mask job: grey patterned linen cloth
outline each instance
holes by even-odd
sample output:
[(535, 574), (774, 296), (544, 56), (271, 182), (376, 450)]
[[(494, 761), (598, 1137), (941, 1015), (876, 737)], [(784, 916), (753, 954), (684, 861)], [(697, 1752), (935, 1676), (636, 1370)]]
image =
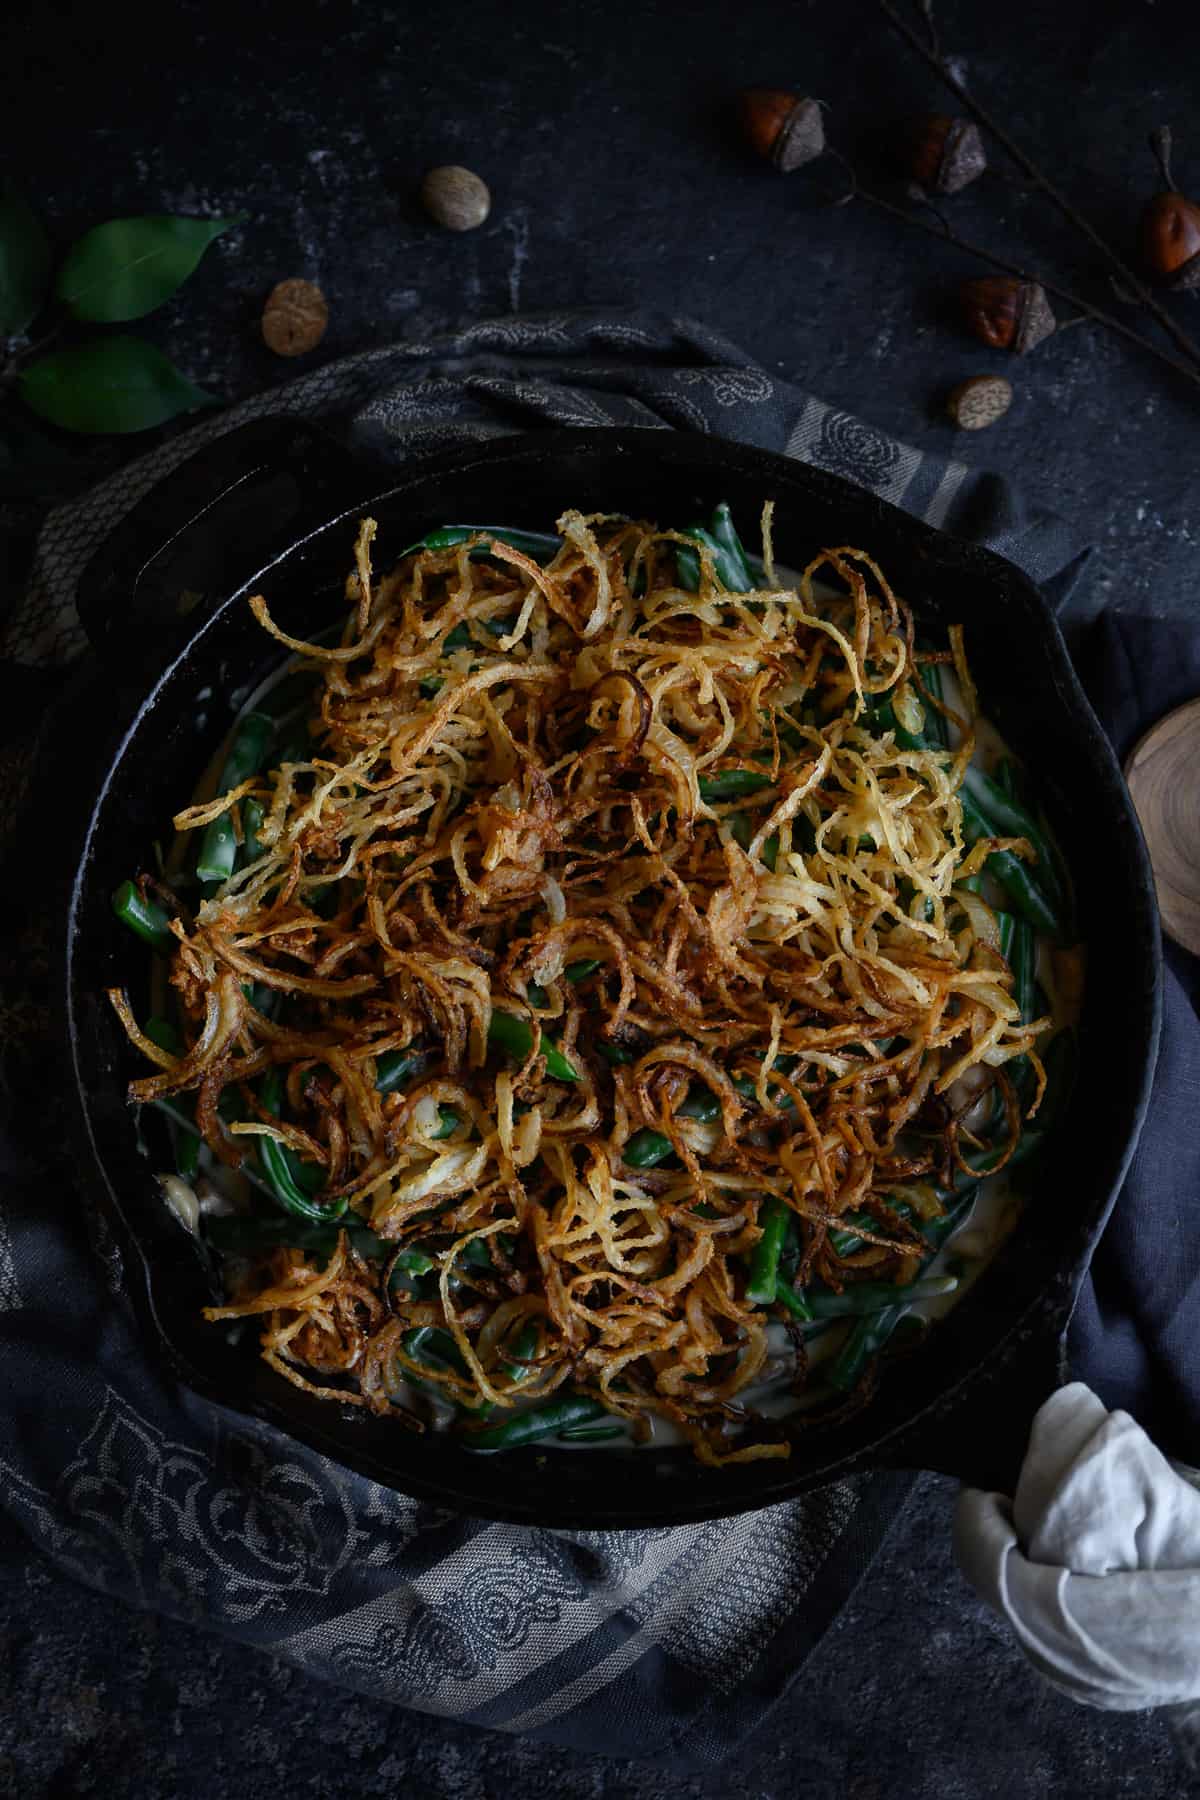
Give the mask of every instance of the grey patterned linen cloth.
[[(64, 1095), (44, 1017), (51, 993), (45, 921), (19, 915), (10, 883), (0, 885), (6, 1052), (0, 1116), (0, 1349), (7, 1378), (0, 1418), (0, 1513), (65, 1571), (98, 1589), (253, 1644), (318, 1676), (418, 1709), (598, 1752), (700, 1766), (725, 1756), (786, 1691), (872, 1558), (911, 1481), (895, 1474), (851, 1480), (788, 1504), (705, 1525), (629, 1532), (541, 1531), (468, 1519), (417, 1502), (351, 1473), (260, 1423), (216, 1408), (177, 1386), (147, 1357), (125, 1302), (119, 1253), (82, 1199), (62, 1152)], [(390, 461), (546, 425), (641, 425), (718, 433), (803, 459), (851, 478), (936, 524), (989, 542), (1061, 594), (1079, 567), (1082, 547), (1058, 518), (1024, 508), (998, 478), (922, 455), (774, 376), (701, 324), (654, 315), (594, 313), (482, 321), (445, 338), (394, 345), (336, 362), (194, 426), (47, 518), (27, 593), (0, 642), (0, 712), (31, 719), (8, 759), (9, 792), (36, 763), (39, 734), (65, 728), (52, 703), (65, 665), (86, 651), (72, 598), (85, 561), (126, 509), (197, 447), (256, 416), (292, 412), (321, 419), (367, 456)], [(23, 841), (37, 831), (36, 781), (19, 829)]]

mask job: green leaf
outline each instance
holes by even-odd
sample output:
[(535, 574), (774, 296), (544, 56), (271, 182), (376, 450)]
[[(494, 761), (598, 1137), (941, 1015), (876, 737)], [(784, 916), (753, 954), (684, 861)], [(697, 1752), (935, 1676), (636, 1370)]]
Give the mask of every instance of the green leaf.
[(91, 434), (138, 432), (160, 424), (180, 413), (220, 402), (192, 384), (159, 349), (133, 336), (116, 336), (99, 339), (38, 359), (23, 370), (19, 378), (22, 397), (36, 414), (63, 429)]
[(223, 219), (200, 219), (155, 215), (110, 221), (87, 232), (70, 250), (57, 276), (54, 292), (77, 319), (105, 323), (121, 322), (144, 316), (162, 304), (196, 269), (208, 245), (225, 231), (245, 220), (246, 213)]
[(44, 229), (21, 192), (8, 177), (0, 185), (0, 336), (14, 336), (22, 333), (41, 309), (49, 280), (52, 253)]

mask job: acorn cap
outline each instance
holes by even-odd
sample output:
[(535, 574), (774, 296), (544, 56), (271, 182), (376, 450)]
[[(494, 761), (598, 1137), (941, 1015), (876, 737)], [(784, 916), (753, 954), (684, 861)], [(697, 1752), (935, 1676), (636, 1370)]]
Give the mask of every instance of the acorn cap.
[(1014, 347), (1018, 353), (1027, 353), (1056, 330), (1056, 321), (1044, 289), (1040, 283), (1023, 283), (1022, 305), (1018, 321), (1016, 341)]
[(739, 99), (744, 132), (753, 149), (783, 173), (789, 173), (820, 156), (826, 147), (820, 106), (816, 101), (784, 90), (753, 88), (744, 91)]
[(920, 187), (928, 192), (946, 195), (958, 192), (979, 176), (987, 166), (985, 146), (978, 128), (971, 120), (930, 113), (909, 121), (906, 128), (906, 159), (909, 171)]

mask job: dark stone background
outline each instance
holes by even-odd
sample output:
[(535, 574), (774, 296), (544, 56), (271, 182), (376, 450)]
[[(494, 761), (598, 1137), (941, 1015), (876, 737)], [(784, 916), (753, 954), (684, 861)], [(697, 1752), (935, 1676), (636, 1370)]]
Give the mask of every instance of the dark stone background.
[[(147, 211), (249, 214), (164, 312), (138, 326), (198, 381), (232, 400), (310, 366), (276, 360), (256, 336), (263, 297), (276, 280), (297, 274), (320, 282), (332, 305), (322, 358), (510, 310), (635, 302), (696, 314), (743, 342), (765, 363), (920, 446), (996, 466), (1083, 525), (1099, 548), (1080, 606), (1188, 613), (1200, 517), (1195, 388), (1086, 324), (1048, 342), (1021, 364), (972, 343), (955, 320), (953, 284), (976, 267), (960, 254), (863, 210), (822, 205), (816, 176), (775, 177), (741, 150), (729, 108), (733, 90), (750, 81), (790, 86), (824, 100), (833, 139), (872, 169), (882, 128), (899, 115), (941, 103), (932, 79), (866, 0), (617, 6), (613, 0), (416, 5), (258, 3), (236, 12), (181, 0), (151, 16), (92, 6), (15, 6), (0, 59), (0, 120), (8, 154), (62, 244), (104, 217)], [(425, 1797), (721, 1795), (901, 1800), (1054, 1795), (1168, 1800), (1188, 1779), (1159, 1717), (1086, 1712), (1044, 1688), (954, 1571), (949, 1548), (950, 1484), (929, 1477), (787, 1703), (737, 1761), (702, 1783), (499, 1739), (341, 1694), (261, 1656), (71, 1587), (15, 1543), (0, 1547), (0, 1792), (33, 1796), (409, 1794)], [(1039, 0), (1014, 9), (946, 0), (937, 16), (968, 80), (1094, 218), (1125, 243), (1154, 182), (1145, 133), (1165, 119), (1178, 131), (1177, 179), (1200, 192), (1200, 135), (1190, 130), (1199, 32), (1168, 0)], [(963, 233), (1024, 256), (1118, 309), (1090, 252), (1001, 161), (950, 208)], [(492, 184), (494, 211), (483, 229), (457, 238), (426, 226), (412, 199), (423, 168), (445, 159), (467, 162)], [(991, 369), (1010, 375), (1018, 398), (1001, 426), (956, 442), (939, 404), (955, 381)], [(141, 447), (144, 439), (77, 449), (74, 485)], [(1196, 299), (1171, 301), (1181, 322), (1200, 331)]]

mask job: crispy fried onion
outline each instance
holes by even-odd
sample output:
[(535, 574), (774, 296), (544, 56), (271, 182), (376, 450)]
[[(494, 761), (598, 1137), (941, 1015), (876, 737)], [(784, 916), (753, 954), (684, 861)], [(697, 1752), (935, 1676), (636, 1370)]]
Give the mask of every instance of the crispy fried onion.
[[(903, 748), (873, 710), (884, 694), (910, 732), (921, 718), (912, 616), (868, 556), (847, 546), (823, 552), (791, 586), (776, 577), (754, 594), (726, 593), (706, 546), (696, 594), (679, 587), (676, 535), (639, 522), (565, 514), (558, 554), (544, 565), (490, 535), (414, 554), (373, 583), (371, 521), (359, 531), (343, 641), (333, 649), (289, 636), (257, 597), (253, 614), (312, 672), (311, 761), (288, 757), (220, 798), (177, 815), (188, 831), (257, 799), (258, 849), (176, 932), (171, 976), (189, 1041), (175, 1056), (141, 1033), (122, 991), (111, 996), (129, 1036), (157, 1068), (130, 1088), (137, 1101), (197, 1092), (197, 1122), (215, 1155), (251, 1166), (265, 1143), (323, 1173), (349, 1224), (390, 1244), (386, 1258), (358, 1254), (346, 1229), (331, 1252), (270, 1248), (245, 1263), (237, 1296), (208, 1318), (261, 1317), (263, 1354), (287, 1379), (333, 1399), (413, 1419), (412, 1404), (508, 1411), (571, 1384), (645, 1436), (655, 1415), (682, 1430), (706, 1463), (786, 1456), (787, 1436), (744, 1399), (769, 1363), (768, 1310), (747, 1300), (746, 1268), (768, 1200), (792, 1209), (797, 1282), (896, 1278), (916, 1267), (917, 1230), (885, 1206), (899, 1192), (919, 1223), (972, 1142), (957, 1094), (996, 1090), (1013, 1143), (1017, 1126), (1004, 1063), (1034, 1053), (1037, 1028), (1022, 1022), (990, 906), (955, 883), (998, 844), (965, 853), (957, 786), (971, 753), (975, 697), (960, 629), (942, 652), (965, 703), (953, 752)], [(273, 1065), (286, 1075), (286, 1117), (259, 1104), (252, 1081)], [(419, 1245), (424, 1275), (405, 1276), (405, 1250)]]

